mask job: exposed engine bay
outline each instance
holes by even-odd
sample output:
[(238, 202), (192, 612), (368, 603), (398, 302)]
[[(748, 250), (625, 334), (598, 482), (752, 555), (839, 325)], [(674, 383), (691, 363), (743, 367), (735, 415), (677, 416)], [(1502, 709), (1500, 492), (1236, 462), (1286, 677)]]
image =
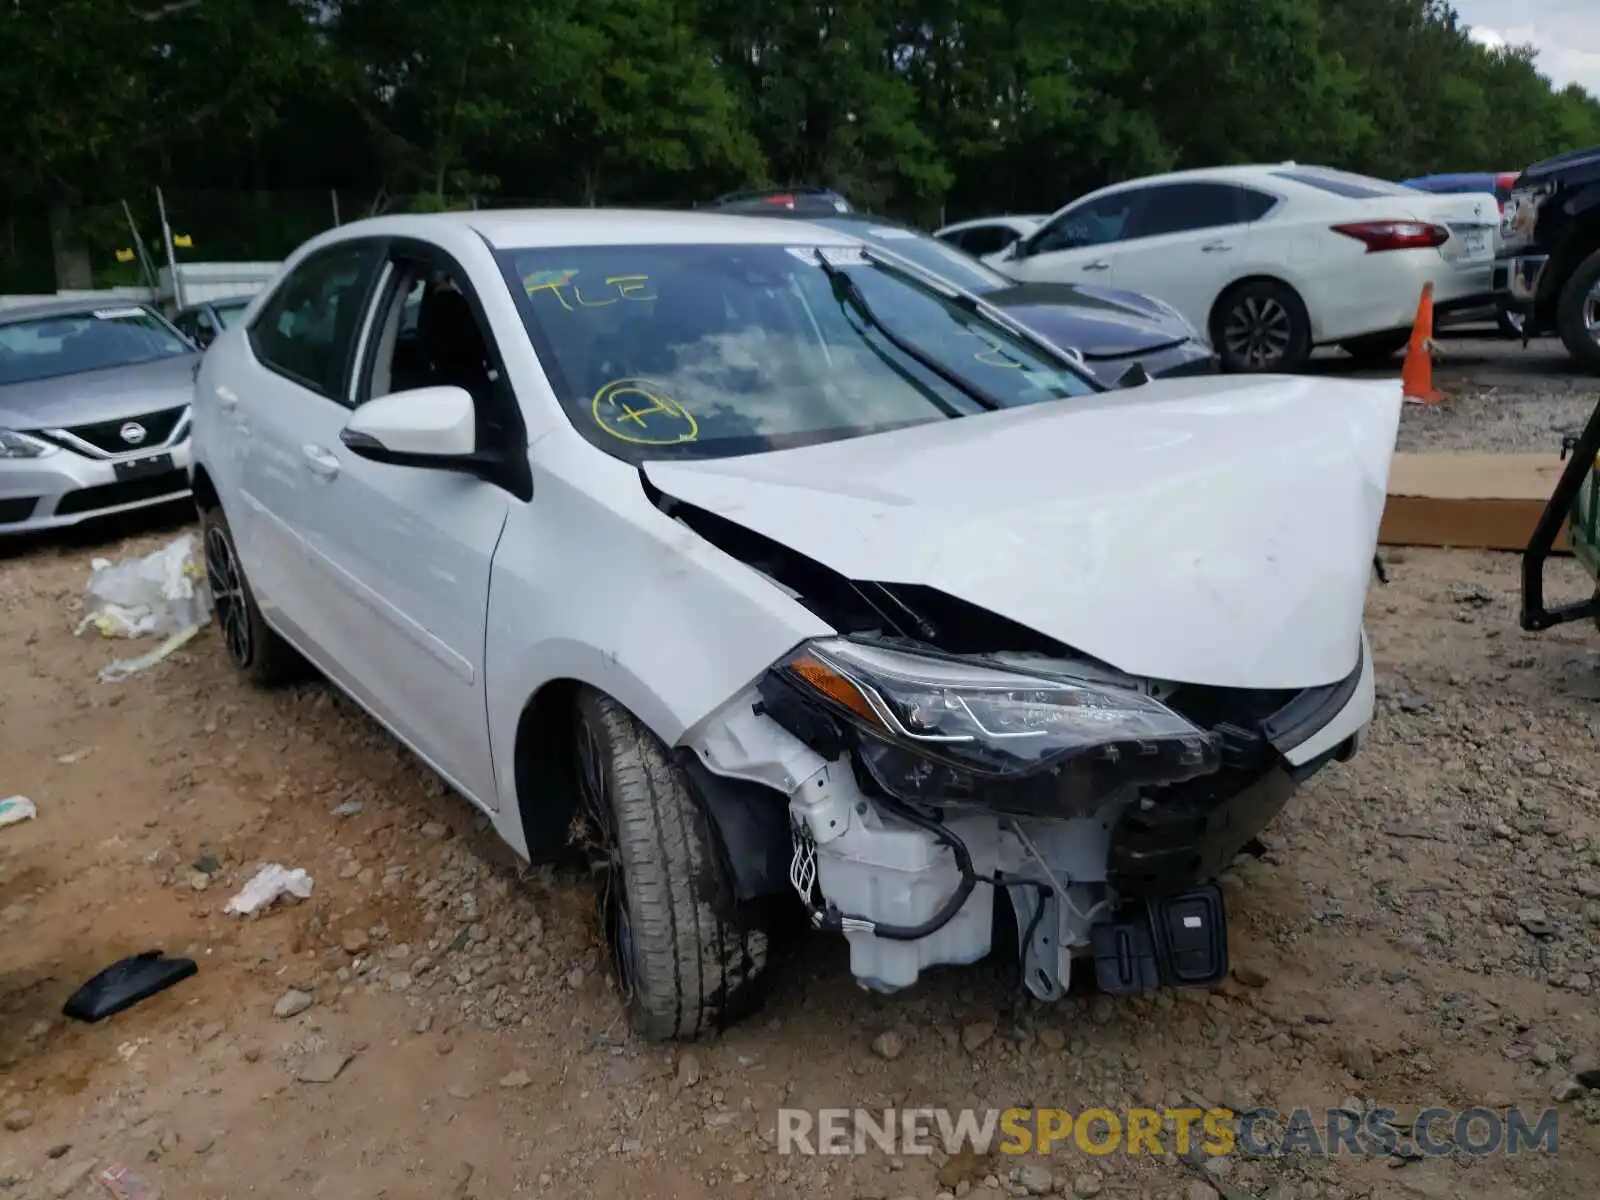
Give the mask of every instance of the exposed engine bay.
[[(1215, 876), (1273, 819), (1305, 777), (1358, 749), (1371, 709), (1371, 667), (1364, 637), (1352, 640), (1349, 675), (1328, 685), (1299, 690), (1221, 688), (1132, 677), (1023, 626), (930, 587), (853, 580), (731, 520), (673, 499), (646, 485), (657, 507), (762, 575), (835, 628), (839, 636), (801, 645), (687, 741), (693, 777), (721, 831), (743, 897), (791, 887), (818, 928), (844, 934), (858, 983), (887, 993), (912, 985), (926, 966), (973, 963), (992, 951), (996, 893), (1004, 892), (1016, 918), (1023, 983), (1042, 1001), (1064, 996), (1079, 961), (1089, 959), (1102, 991), (1122, 992), (1216, 983), (1228, 971), (1226, 917)], [(787, 814), (778, 820), (775, 793), (787, 798)]]

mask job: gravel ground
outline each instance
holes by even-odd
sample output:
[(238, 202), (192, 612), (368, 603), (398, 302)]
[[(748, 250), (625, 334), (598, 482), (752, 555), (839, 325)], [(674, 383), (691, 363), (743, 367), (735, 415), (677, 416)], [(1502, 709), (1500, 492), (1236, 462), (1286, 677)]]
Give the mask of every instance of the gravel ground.
[[(1538, 339), (1525, 348), (1519, 342), (1475, 336), (1476, 330), (1455, 330), (1440, 336), (1435, 375), (1436, 386), (1448, 396), (1448, 402), (1438, 406), (1406, 405), (1399, 442), (1400, 451), (1419, 453), (1482, 451), (1513, 453), (1549, 453), (1558, 452), (1563, 434), (1580, 432), (1600, 399), (1600, 377), (1577, 372), (1558, 339)], [(1328, 375), (1373, 378), (1398, 376), (1400, 361), (1398, 356), (1382, 370), (1361, 370), (1338, 351), (1319, 353), (1314, 369)]]
[[(0, 1196), (26, 1199), (99, 1195), (94, 1172), (121, 1163), (169, 1196), (504, 1197), (508, 1195), (992, 1200), (1021, 1193), (1148, 1200), (1344, 1200), (1397, 1197), (1588, 1200), (1600, 1193), (1600, 1096), (1573, 1081), (1600, 1061), (1600, 648), (1590, 627), (1525, 636), (1516, 629), (1514, 558), (1437, 550), (1387, 553), (1392, 583), (1372, 589), (1367, 617), (1381, 685), (1372, 742), (1355, 761), (1315, 776), (1268, 834), (1261, 856), (1241, 859), (1225, 877), (1235, 976), (1218, 989), (1126, 1001), (1085, 994), (1053, 1007), (1018, 1000), (1005, 962), (932, 973), (910, 994), (885, 999), (855, 989), (839, 945), (805, 938), (781, 948), (766, 1009), (714, 1042), (686, 1049), (644, 1046), (628, 1035), (595, 938), (592, 900), (581, 880), (518, 868), (468, 807), (373, 723), (323, 684), (261, 694), (232, 676), (212, 629), (158, 668), (117, 686), (96, 683), (97, 668), (130, 648), (72, 635), (91, 556), (149, 551), (174, 534), (146, 526), (129, 539), (29, 548), (0, 568), (0, 793), (32, 796), (40, 818), (0, 832)], [(1558, 1108), (1560, 1153), (1497, 1157), (1249, 1157), (1095, 1156), (1060, 1148), (1049, 1158), (785, 1157), (772, 1144), (778, 1107), (1274, 1106)], [(156, 946), (197, 959), (198, 976), (98, 1026), (62, 1021), (65, 996), (109, 961)], [(308, 869), (316, 883), (310, 900), (243, 921), (223, 914), (225, 900), (266, 860)], [(1579, 589), (1571, 564), (1558, 564), (1558, 583)]]

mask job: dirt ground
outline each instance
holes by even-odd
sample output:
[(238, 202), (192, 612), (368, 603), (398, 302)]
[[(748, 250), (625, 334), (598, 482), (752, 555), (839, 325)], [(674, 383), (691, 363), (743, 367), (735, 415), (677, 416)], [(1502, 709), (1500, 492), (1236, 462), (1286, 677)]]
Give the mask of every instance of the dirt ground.
[[(886, 999), (855, 988), (839, 945), (807, 939), (781, 949), (767, 1007), (717, 1041), (687, 1049), (643, 1046), (629, 1035), (606, 976), (584, 881), (520, 868), (457, 798), (359, 711), (321, 683), (261, 694), (234, 678), (212, 628), (161, 666), (118, 685), (96, 682), (99, 666), (147, 647), (73, 635), (91, 559), (153, 550), (182, 529), (181, 515), (24, 546), (0, 562), (0, 793), (31, 796), (40, 816), (0, 833), (0, 1198), (103, 1196), (96, 1173), (120, 1163), (169, 1197), (492, 1198), (515, 1196), (977, 1198), (1027, 1193), (1148, 1200), (1329, 1200), (1399, 1197), (1588, 1200), (1600, 1193), (1600, 1095), (1571, 1082), (1600, 1063), (1600, 633), (1583, 626), (1529, 637), (1517, 630), (1515, 557), (1416, 550), (1386, 554), (1391, 583), (1373, 586), (1368, 613), (1381, 690), (1371, 743), (1358, 759), (1315, 776), (1265, 838), (1265, 855), (1240, 859), (1225, 878), (1236, 977), (1214, 991), (1018, 1004), (1005, 962), (934, 972), (910, 993)], [(1056, 1152), (1048, 1158), (781, 1157), (773, 1141), (777, 1108), (1187, 1106), (1215, 1106), (1559, 1109), (1559, 1153), (1493, 1156), (1187, 1159)], [(60, 1006), (80, 983), (121, 956), (157, 948), (196, 959), (198, 975), (98, 1026), (65, 1021)], [(1487, 342), (1479, 364), (1442, 371), (1444, 386), (1516, 397), (1520, 432), (1561, 426), (1587, 385), (1553, 369), (1529, 379)], [(247, 920), (224, 915), (224, 904), (263, 861), (307, 869), (316, 883), (310, 899)], [(1407, 436), (1470, 441), (1487, 400), (1407, 418)], [(1582, 581), (1565, 563), (1555, 574), (1570, 592)]]

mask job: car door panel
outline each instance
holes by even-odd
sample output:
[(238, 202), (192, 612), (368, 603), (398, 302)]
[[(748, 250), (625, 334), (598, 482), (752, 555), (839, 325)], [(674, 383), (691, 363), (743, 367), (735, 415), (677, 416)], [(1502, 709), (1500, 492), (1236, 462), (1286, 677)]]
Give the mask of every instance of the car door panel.
[[(491, 810), (499, 804), (489, 740), (483, 665), (491, 564), (514, 497), (496, 485), (461, 472), (377, 463), (355, 454), (340, 442), (341, 420), (314, 429), (314, 442), (302, 448), (303, 470), (324, 487), (326, 512), (309, 547), (319, 571), (325, 633), (339, 656), (356, 662), (351, 668), (375, 712), (477, 804)], [(379, 337), (378, 322), (399, 318), (416, 261), (406, 256), (407, 268), (388, 271), (364, 337), (352, 392), (358, 406), (370, 393), (379, 348), (399, 339)], [(514, 405), (502, 368), (490, 372), (502, 403)], [(433, 270), (443, 269), (426, 250), (412, 246), (404, 256), (424, 255)], [(458, 265), (447, 266), (456, 279), (466, 278)], [(432, 362), (438, 356), (424, 347), (420, 356)], [(480, 322), (480, 335), (487, 340), (487, 321)]]
[(354, 670), (375, 711), (480, 805), (492, 809), (497, 805), (483, 686), (483, 657), (490, 568), (509, 510), (509, 496), (492, 485), (461, 474), (373, 463), (340, 449), (340, 473), (328, 486), (329, 504), (340, 514), (319, 543), (310, 547), (326, 585), (329, 630), (344, 656), (359, 656)]
[(305, 648), (330, 646), (326, 586), (311, 550), (330, 514), (317, 478), (305, 468), (304, 445), (337, 434), (347, 416), (347, 364), (377, 270), (381, 243), (363, 241), (347, 243), (301, 262), (270, 299), (249, 329), (250, 353), (238, 376), (236, 414), (245, 448), (240, 490), (247, 526), (240, 539), (244, 565), (264, 614)]
[(1217, 297), (1231, 281), (1247, 273), (1253, 260), (1252, 235), (1241, 190), (1228, 182), (1182, 182), (1147, 187), (1143, 204), (1130, 223), (1129, 235), (1118, 247), (1115, 274), (1117, 288), (1153, 296), (1175, 307), (1195, 328), (1206, 329)]

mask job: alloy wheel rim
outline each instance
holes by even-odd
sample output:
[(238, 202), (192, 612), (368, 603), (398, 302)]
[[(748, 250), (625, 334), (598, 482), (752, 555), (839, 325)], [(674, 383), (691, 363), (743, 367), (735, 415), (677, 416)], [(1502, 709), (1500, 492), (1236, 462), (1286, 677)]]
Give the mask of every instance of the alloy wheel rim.
[(1584, 301), (1583, 315), (1585, 327), (1591, 339), (1600, 345), (1600, 282), (1597, 282)]
[(1270, 296), (1247, 296), (1236, 302), (1229, 312), (1223, 331), (1224, 344), (1231, 354), (1250, 367), (1258, 368), (1265, 367), (1281, 359), (1287, 351), (1292, 337), (1292, 324), (1288, 311), (1282, 303)]
[(213, 526), (207, 531), (205, 561), (208, 585), (230, 656), (237, 665), (244, 668), (250, 664), (253, 650), (242, 576), (231, 542), (222, 528)]
[(622, 871), (620, 844), (610, 800), (600, 740), (589, 720), (580, 717), (577, 730), (578, 788), (583, 817), (589, 833), (585, 846), (590, 858), (590, 871), (598, 876), (597, 913), (611, 953), (613, 970), (623, 1001), (632, 1000), (635, 988), (634, 951), (631, 920)]

